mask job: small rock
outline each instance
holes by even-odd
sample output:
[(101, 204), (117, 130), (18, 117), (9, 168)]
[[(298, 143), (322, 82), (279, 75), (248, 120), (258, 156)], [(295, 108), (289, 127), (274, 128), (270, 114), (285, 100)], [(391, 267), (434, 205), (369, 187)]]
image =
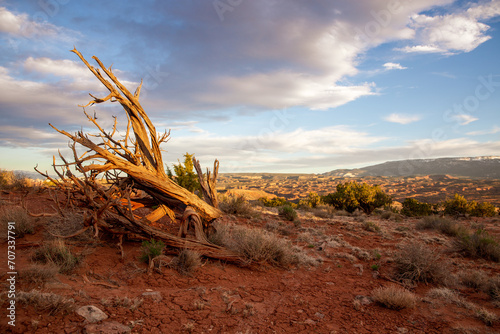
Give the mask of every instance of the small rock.
[(372, 303), (372, 302), (371, 298), (366, 296), (359, 295), (355, 297), (355, 300), (358, 300), (361, 305), (368, 305)]
[(306, 319), (304, 322), (304, 324), (313, 325), (317, 324), (315, 323), (317, 322), (311, 319)]
[(319, 312), (317, 312), (316, 311), (315, 316), (321, 319), (322, 319), (326, 316), (325, 315)]
[(151, 298), (153, 301), (158, 302), (162, 300), (162, 296), (160, 292), (157, 291), (153, 292), (148, 292), (150, 291), (142, 293), (144, 294), (141, 295), (146, 298)]
[(131, 332), (131, 329), (127, 326), (115, 321), (109, 321), (99, 324), (91, 324), (87, 325), (84, 329), (84, 334), (126, 334)]
[(78, 308), (76, 311), (77, 314), (85, 318), (88, 322), (93, 323), (95, 323), (108, 318), (108, 317), (103, 311), (96, 307), (92, 305), (89, 305)]

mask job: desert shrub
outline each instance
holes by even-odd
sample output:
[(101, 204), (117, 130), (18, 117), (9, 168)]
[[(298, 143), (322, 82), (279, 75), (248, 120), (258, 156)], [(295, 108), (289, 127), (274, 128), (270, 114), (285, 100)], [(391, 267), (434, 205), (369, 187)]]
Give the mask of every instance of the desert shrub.
[(263, 198), (259, 198), (259, 202), (261, 202), (264, 206), (269, 207), (276, 207), (285, 205), (289, 203), (285, 198), (281, 197), (268, 198), (262, 197)]
[(470, 234), (464, 234), (459, 236), (455, 241), (458, 250), (473, 258), (482, 258), (496, 262), (500, 262), (500, 246), (499, 242), (484, 229), (477, 229), (474, 233)]
[(192, 250), (184, 249), (179, 252), (178, 256), (174, 259), (171, 265), (173, 267), (180, 273), (184, 275), (191, 275), (201, 264), (201, 258), (200, 254)]
[(365, 231), (375, 232), (379, 232), (380, 230), (380, 226), (377, 224), (373, 222), (369, 221), (364, 221), (362, 224), (363, 229), (367, 230)]
[(392, 286), (383, 287), (376, 289), (372, 292), (372, 299), (376, 302), (382, 305), (387, 308), (397, 310), (408, 308), (414, 308), (416, 304), (417, 298), (413, 293), (407, 290), (400, 287)]
[(287, 220), (291, 221), (295, 221), (296, 220), (298, 216), (296, 211), (295, 210), (295, 209), (290, 206), (286, 205), (285, 205), (279, 209), (279, 215)]
[(67, 273), (74, 269), (79, 263), (79, 258), (74, 255), (64, 242), (65, 241), (59, 239), (49, 241), (34, 251), (31, 257), (32, 261), (37, 263), (48, 264), (53, 264), (59, 266), (59, 273)]
[(498, 322), (499, 320), (498, 316), (495, 313), (491, 312), (484, 308), (476, 308), (475, 313), (476, 317), (482, 321), (488, 326), (492, 326)]
[(500, 277), (496, 276), (496, 277), (489, 278), (482, 287), (482, 290), (490, 296), (497, 304), (500, 308), (499, 302), (500, 304)]
[(140, 260), (143, 262), (148, 263), (153, 259), (158, 256), (161, 255), (165, 247), (165, 245), (161, 240), (157, 241), (153, 239), (149, 240), (151, 241), (143, 241), (142, 243)]
[(483, 271), (473, 270), (469, 270), (465, 271), (461, 271), (458, 273), (458, 277), (463, 285), (472, 288), (476, 290), (481, 290), (488, 282), (488, 277)]
[(310, 192), (306, 198), (299, 201), (299, 207), (315, 208), (319, 206), (320, 205), (322, 201), (320, 196), (315, 192)]
[(401, 281), (418, 282), (430, 283), (431, 282), (439, 284), (446, 284), (448, 279), (447, 276), (449, 272), (448, 264), (446, 262), (442, 261), (438, 253), (431, 249), (426, 245), (416, 242), (403, 244), (400, 250), (396, 255), (395, 260), (395, 278)]
[(432, 204), (420, 202), (417, 200), (413, 198), (407, 198), (403, 201), (402, 205), (401, 214), (403, 214), (409, 217), (422, 216), (428, 216), (432, 214), (433, 213), (433, 209)]
[(376, 208), (383, 207), (392, 203), (392, 198), (383, 192), (379, 186), (371, 186), (365, 183), (360, 184), (356, 182), (348, 182), (338, 184), (335, 192), (322, 197), (322, 201), (333, 206), (339, 210), (344, 210), (352, 214), (356, 209), (360, 209), (367, 214), (371, 214)]
[(463, 196), (454, 193), (454, 197), (445, 201), (443, 205), (444, 207), (444, 213), (450, 215), (463, 215), (467, 214), (471, 216), (482, 217), (492, 217), (496, 215), (496, 208), (492, 204), (488, 202), (484, 202), (480, 203), (473, 201), (468, 202)]
[(21, 174), (11, 171), (4, 170), (0, 169), (0, 189), (13, 190), (20, 190), (25, 189), (32, 186), (33, 181)]
[(453, 198), (449, 199), (446, 200), (443, 204), (444, 209), (444, 213), (448, 215), (465, 215), (468, 211), (468, 206), (467, 201), (463, 196), (456, 194), (454, 194)]
[(469, 206), (470, 214), (471, 216), (480, 217), (492, 217), (496, 215), (496, 207), (492, 204), (488, 202), (476, 203), (473, 200)]
[(216, 231), (209, 236), (209, 240), (216, 244), (227, 248), (237, 254), (249, 264), (254, 263), (262, 264), (267, 263), (281, 267), (286, 267), (292, 264), (310, 264), (314, 261), (299, 249), (292, 247), (289, 241), (280, 238), (276, 235), (260, 229), (252, 229), (241, 226), (213, 223)]
[(34, 264), (27, 268), (20, 271), (19, 275), (23, 282), (30, 284), (39, 284), (44, 283), (51, 280), (55, 278), (55, 275), (59, 272), (59, 268), (56, 264), (52, 263), (45, 264)]
[[(8, 239), (9, 222), (14, 222), (13, 229), (16, 238), (22, 238), (26, 234), (32, 234), (34, 231), (34, 225), (31, 218), (28, 214), (26, 210), (20, 207), (12, 206), (14, 207), (5, 207), (0, 210), (0, 240), (4, 241)], [(12, 234), (9, 235), (13, 236)]]
[(456, 305), (468, 309), (475, 309), (477, 306), (459, 295), (457, 292), (445, 287), (441, 287), (439, 288), (435, 288), (431, 289), (427, 292), (427, 296), (434, 299), (439, 299), (447, 303), (455, 304)]
[(200, 197), (201, 195), (201, 186), (197, 175), (194, 171), (194, 167), (193, 160), (194, 154), (185, 153), (184, 158), (184, 166), (179, 160), (177, 164), (173, 165), (175, 177), (169, 167), (167, 167), (167, 175), (171, 178), (178, 184), (188, 190), (194, 193), (197, 192)]
[(239, 195), (241, 196), (223, 196), (219, 204), (219, 208), (225, 213), (230, 214), (248, 217), (253, 213), (253, 209), (249, 203), (245, 198), (246, 197)]
[(55, 315), (61, 313), (65, 314), (71, 312), (74, 308), (74, 300), (63, 296), (52, 293), (44, 293), (37, 290), (33, 290), (29, 292), (19, 291), (16, 295), (16, 302), (23, 305), (30, 305), (34, 307), (37, 311), (47, 312), (51, 315)]
[(435, 215), (431, 216), (427, 216), (422, 219), (416, 224), (416, 228), (421, 230), (424, 229), (431, 229), (436, 230), (442, 233), (447, 235), (456, 237), (462, 235), (467, 234), (467, 228), (456, 221), (449, 218), (436, 216)]

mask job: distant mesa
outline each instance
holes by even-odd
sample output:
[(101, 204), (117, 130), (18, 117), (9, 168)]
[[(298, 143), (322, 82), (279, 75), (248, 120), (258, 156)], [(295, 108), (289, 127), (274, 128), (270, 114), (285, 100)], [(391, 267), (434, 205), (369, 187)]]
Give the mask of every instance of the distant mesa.
[(434, 159), (417, 159), (411, 160), (391, 161), (379, 164), (356, 169), (338, 169), (322, 174), (329, 176), (351, 178), (356, 178), (372, 176), (401, 177), (408, 177), (430, 175), (432, 180), (447, 179), (460, 177), (473, 178), (481, 178), (500, 179), (500, 156), (483, 156), (479, 157), (440, 158)]

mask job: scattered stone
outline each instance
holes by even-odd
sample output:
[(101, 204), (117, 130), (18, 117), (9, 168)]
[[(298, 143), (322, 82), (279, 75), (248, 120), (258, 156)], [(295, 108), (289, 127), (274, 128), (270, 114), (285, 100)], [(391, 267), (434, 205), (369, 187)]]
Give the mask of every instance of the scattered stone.
[(99, 324), (91, 324), (87, 325), (84, 329), (84, 334), (126, 334), (131, 332), (131, 329), (127, 326), (115, 321), (109, 321)]
[(311, 325), (316, 325), (316, 321), (315, 321), (311, 319), (306, 319), (304, 322), (304, 324)]
[(99, 322), (99, 321), (107, 319), (108, 317), (103, 311), (96, 307), (92, 305), (86, 305), (88, 306), (83, 306), (77, 309), (76, 312), (79, 315), (85, 318), (88, 322), (93, 323)]
[(361, 305), (368, 305), (372, 303), (373, 302), (370, 297), (359, 295), (355, 297), (355, 300), (358, 300)]
[(322, 319), (326, 316), (325, 315), (319, 312), (317, 312), (316, 311), (315, 316), (321, 319)]
[(142, 296), (146, 298), (150, 298), (154, 301), (156, 302), (160, 302), (162, 300), (162, 296), (160, 292), (156, 291), (152, 292), (147, 291), (142, 294)]

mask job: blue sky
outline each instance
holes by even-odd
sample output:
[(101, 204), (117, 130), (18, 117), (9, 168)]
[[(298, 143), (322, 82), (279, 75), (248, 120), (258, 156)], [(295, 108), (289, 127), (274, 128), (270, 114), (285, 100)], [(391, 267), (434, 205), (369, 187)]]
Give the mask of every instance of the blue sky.
[[(171, 139), (164, 147), (164, 160), (171, 165), (186, 152), (195, 153), (204, 166), (211, 166), (214, 158), (220, 159), (221, 172), (289, 172), (322, 173), (333, 169), (359, 167), (391, 160), (461, 156), (500, 155), (500, 1), (404, 0), (384, 1), (370, 0), (348, 1), (259, 0), (135, 1), (81, 1), (63, 0), (17, 1), (0, 0), (0, 168), (30, 170), (38, 164), (42, 170), (48, 170), (58, 149), (67, 154), (67, 139), (50, 128), (48, 123), (69, 131), (94, 131), (78, 106), (89, 101), (88, 93), (100, 96), (108, 95), (71, 50), (74, 46), (90, 61), (94, 54), (108, 67), (112, 64), (116, 75), (131, 91), (144, 79), (141, 102), (160, 132), (171, 128)], [(125, 127), (124, 115), (115, 104), (103, 104), (86, 109), (97, 114), (102, 125), (109, 127), (114, 114)]]

